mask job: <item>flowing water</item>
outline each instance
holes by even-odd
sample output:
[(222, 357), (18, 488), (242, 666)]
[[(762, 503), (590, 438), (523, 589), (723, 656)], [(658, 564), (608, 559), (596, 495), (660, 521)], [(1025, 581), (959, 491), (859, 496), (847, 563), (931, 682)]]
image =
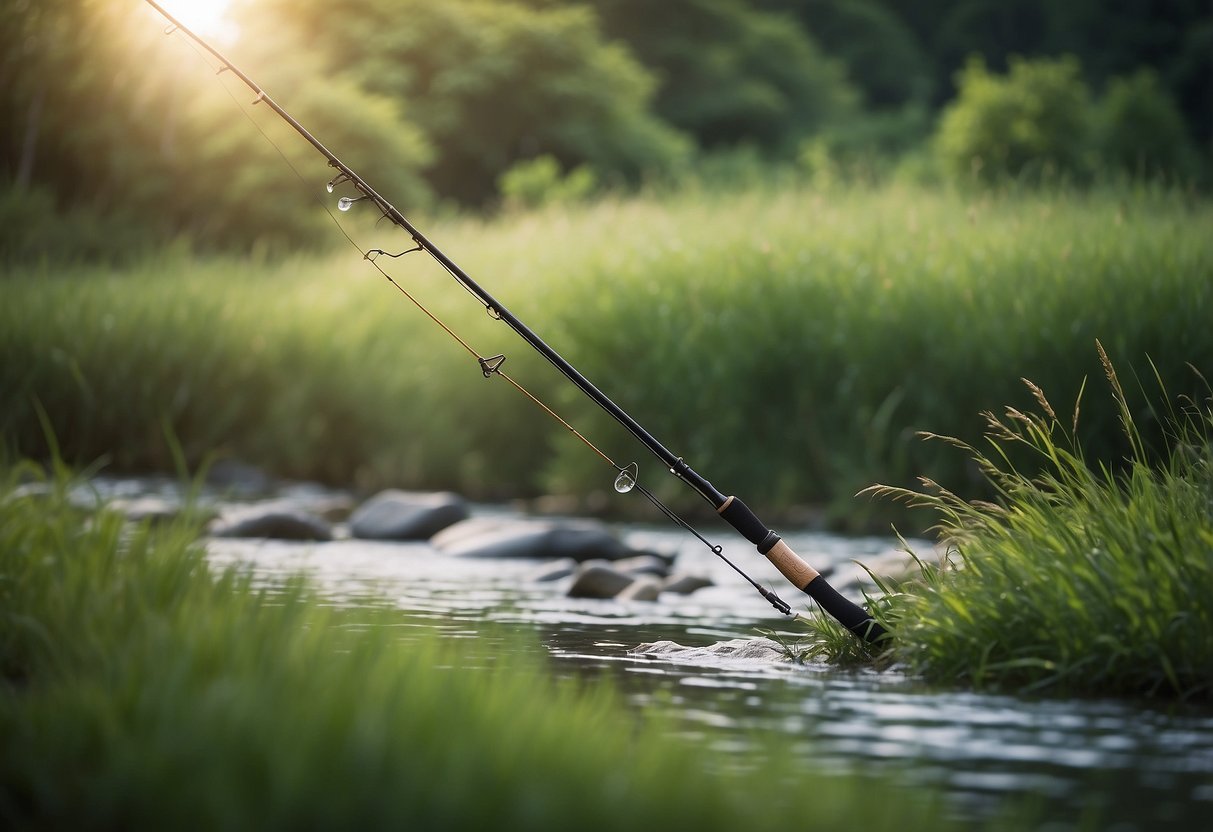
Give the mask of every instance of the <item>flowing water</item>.
[[(658, 706), (675, 714), (675, 731), (726, 750), (740, 765), (773, 747), (765, 738), (773, 732), (786, 739), (786, 752), (844, 772), (895, 769), (907, 787), (933, 786), (947, 794), (962, 816), (983, 817), (1027, 798), (1050, 830), (1072, 829), (1093, 812), (1097, 829), (1136, 830), (1213, 828), (1213, 709), (1110, 699), (1037, 698), (933, 689), (897, 671), (842, 671), (825, 665), (781, 663), (692, 653), (683, 659), (631, 655), (637, 644), (668, 639), (690, 647), (758, 636), (758, 628), (795, 633), (795, 629), (699, 542), (674, 529), (622, 526), (624, 538), (637, 547), (677, 553), (676, 569), (709, 575), (716, 584), (688, 596), (663, 595), (657, 603), (567, 599), (565, 582), (543, 583), (531, 578), (541, 561), (468, 559), (444, 556), (425, 544), (371, 542), (347, 539), (324, 543), (213, 539), (207, 543), (210, 560), (219, 565), (240, 564), (271, 585), (302, 571), (339, 604), (385, 599), (402, 610), (402, 637), (429, 631), (468, 641), (472, 661), (508, 662), (512, 652), (542, 654), (554, 674), (593, 682), (608, 678), (638, 710)], [(805, 533), (784, 535), (794, 549), (817, 567), (872, 560), (895, 550), (895, 540)], [(803, 601), (744, 541), (733, 545), (724, 527), (716, 535), (730, 557), (798, 608)]]

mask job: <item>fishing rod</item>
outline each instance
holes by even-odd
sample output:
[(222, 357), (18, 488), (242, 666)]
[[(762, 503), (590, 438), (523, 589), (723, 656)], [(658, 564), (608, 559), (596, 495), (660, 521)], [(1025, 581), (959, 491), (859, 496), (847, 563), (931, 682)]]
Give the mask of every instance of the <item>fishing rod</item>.
[(485, 378), (503, 377), (597, 453), (617, 471), (615, 489), (621, 492), (637, 489), (675, 523), (690, 531), (747, 581), (782, 614), (793, 615), (790, 606), (770, 590), (762, 586), (724, 556), (721, 547), (711, 543), (657, 499), (654, 494), (638, 482), (638, 465), (619, 466), (550, 408), (502, 371), (505, 355), (483, 357), (393, 279), (375, 262), (382, 256), (396, 257), (415, 251), (425, 251), (481, 304), (492, 317), (502, 321), (659, 459), (669, 472), (705, 499), (719, 515), (762, 553), (793, 586), (807, 594), (846, 628), (865, 641), (875, 642), (887, 632), (867, 611), (838, 593), (823, 576), (797, 555), (777, 533), (767, 527), (747, 505), (735, 496), (723, 494), (679, 456), (670, 451), (422, 234), (398, 209), (334, 154), (233, 63), (154, 0), (144, 0), (170, 22), (165, 33), (181, 32), (219, 62), (219, 72), (231, 72), (255, 94), (254, 104), (265, 104), (328, 160), (328, 165), (339, 172), (325, 186), (331, 194), (337, 186), (350, 186), (360, 195), (338, 199), (338, 210), (347, 211), (357, 202), (368, 201), (411, 237), (415, 248), (392, 255), (381, 249), (370, 249), (363, 254), (391, 283), (475, 357)]

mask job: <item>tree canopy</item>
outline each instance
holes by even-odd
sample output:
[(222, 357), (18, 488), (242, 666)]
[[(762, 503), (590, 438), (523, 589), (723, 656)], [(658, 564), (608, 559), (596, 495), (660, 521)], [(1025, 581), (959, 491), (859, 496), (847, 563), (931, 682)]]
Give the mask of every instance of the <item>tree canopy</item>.
[[(807, 147), (869, 141), (880, 152), (900, 152), (927, 135), (930, 124), (964, 89), (997, 90), (1001, 73), (1042, 60), (1073, 61), (1072, 80), (1088, 92), (1093, 124), (1084, 126), (1114, 166), (1187, 175), (1213, 167), (1213, 10), (1205, 0), (1127, 0), (1123, 3), (966, 0), (668, 0), (234, 0), (238, 37), (223, 48), (307, 125), (400, 203), (416, 208), (444, 199), (466, 207), (492, 206), (517, 165), (557, 182), (575, 170), (584, 182), (610, 186), (636, 182), (651, 173), (677, 177), (703, 153), (740, 146), (763, 158), (796, 159)], [(239, 248), (307, 242), (321, 216), (312, 201), (284, 195), (308, 192), (278, 155), (303, 165), (311, 152), (247, 102), (247, 91), (211, 72), (180, 38), (164, 38), (158, 16), (135, 0), (11, 0), (0, 8), (0, 258), (37, 256), (63, 248), (110, 253), (145, 239), (189, 238), (197, 246)], [(978, 56), (988, 74), (963, 69)]]

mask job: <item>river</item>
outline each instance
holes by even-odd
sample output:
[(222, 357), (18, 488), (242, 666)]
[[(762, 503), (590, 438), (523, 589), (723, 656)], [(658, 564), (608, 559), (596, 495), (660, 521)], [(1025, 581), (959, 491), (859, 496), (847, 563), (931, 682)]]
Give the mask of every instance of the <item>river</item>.
[[(372, 598), (388, 600), (401, 610), (402, 636), (429, 631), (468, 641), (472, 659), (495, 665), (520, 652), (539, 653), (555, 674), (594, 682), (608, 677), (636, 709), (661, 706), (674, 712), (676, 731), (725, 750), (740, 765), (772, 746), (760, 738), (773, 731), (787, 739), (787, 751), (840, 771), (894, 769), (907, 787), (931, 786), (943, 791), (962, 817), (986, 817), (1025, 800), (1032, 801), (1047, 830), (1075, 829), (1090, 812), (1100, 819), (1097, 828), (1136, 830), (1213, 828), (1213, 708), (1111, 699), (1040, 698), (932, 688), (896, 670), (842, 670), (819, 664), (785, 664), (699, 655), (683, 661), (631, 655), (637, 644), (669, 639), (692, 647), (757, 636), (759, 627), (794, 634), (796, 630), (701, 544), (674, 529), (628, 525), (620, 531), (633, 545), (677, 553), (677, 568), (709, 575), (716, 584), (688, 596), (664, 596), (656, 603), (569, 599), (560, 584), (531, 580), (539, 561), (466, 559), (443, 556), (426, 544), (342, 540), (311, 544), (256, 540), (210, 539), (209, 558), (218, 565), (241, 564), (270, 586), (295, 573), (306, 573), (334, 602), (357, 604)], [(792, 547), (817, 566), (876, 558), (895, 548), (892, 538), (849, 538), (805, 532), (785, 535)], [(725, 552), (795, 605), (804, 604), (764, 560), (741, 541)], [(490, 514), (504, 509), (482, 506), (477, 513)], [(727, 528), (715, 536), (729, 544)]]

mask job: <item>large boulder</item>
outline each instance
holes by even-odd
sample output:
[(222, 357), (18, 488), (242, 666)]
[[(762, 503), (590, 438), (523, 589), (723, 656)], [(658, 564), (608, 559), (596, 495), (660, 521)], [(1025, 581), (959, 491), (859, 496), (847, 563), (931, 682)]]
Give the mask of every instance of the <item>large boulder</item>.
[(430, 493), (393, 490), (380, 492), (357, 508), (350, 517), (350, 534), (357, 538), (379, 540), (426, 540), (442, 530), (467, 518), (469, 510), (465, 500), (459, 495), (449, 492)]
[(432, 546), (447, 554), (466, 557), (559, 559), (567, 557), (579, 562), (594, 559), (613, 561), (635, 554), (603, 525), (594, 521), (582, 520), (501, 519), (478, 518), (457, 524), (434, 536), (431, 541)]

